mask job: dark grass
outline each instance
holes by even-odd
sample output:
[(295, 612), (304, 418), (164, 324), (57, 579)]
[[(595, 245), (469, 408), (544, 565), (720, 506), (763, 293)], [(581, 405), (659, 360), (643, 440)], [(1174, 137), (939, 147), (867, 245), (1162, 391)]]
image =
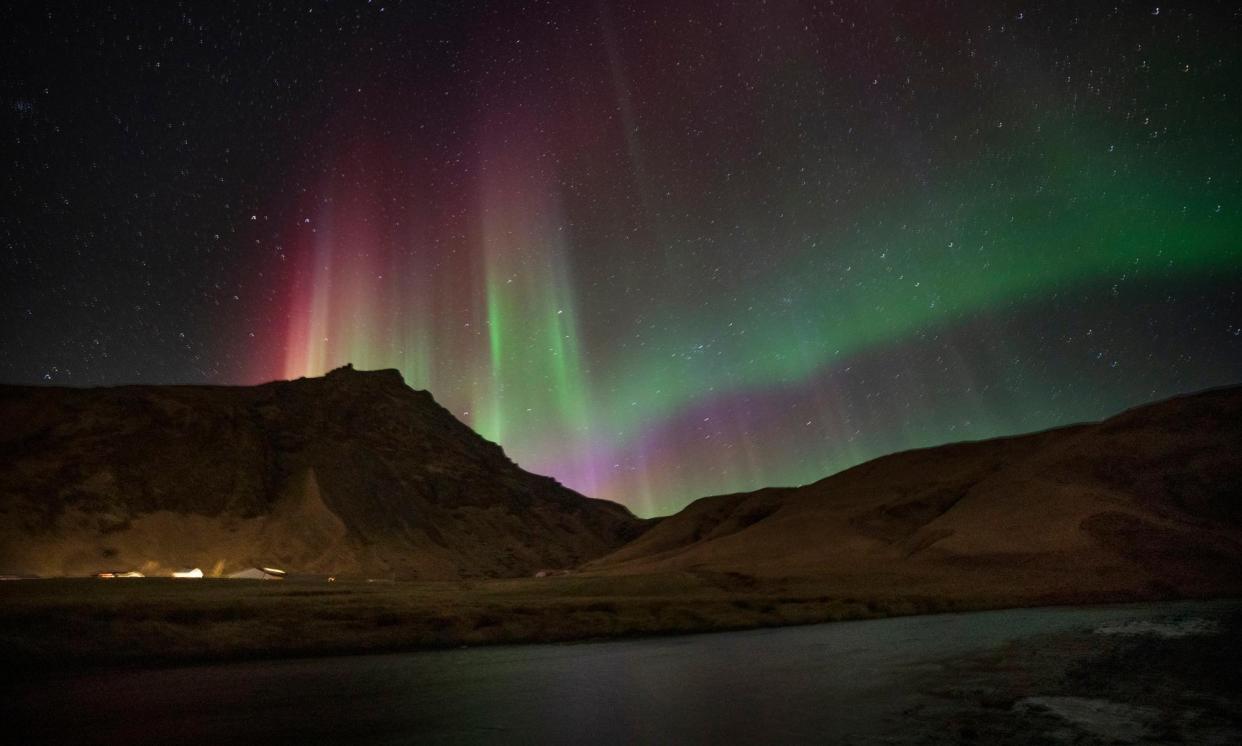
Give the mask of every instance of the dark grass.
[(8, 667), (48, 670), (104, 666), (150, 666), (215, 661), (401, 651), (489, 644), (540, 643), (681, 634), (1010, 607), (1136, 601), (1134, 594), (953, 599), (904, 596), (864, 598), (827, 594), (822, 587), (790, 581), (721, 585), (717, 579), (688, 573), (663, 576), (603, 577), (579, 576), (538, 579), (384, 584), (151, 579), (102, 581), (90, 579), (31, 580), (0, 583), (0, 662)]

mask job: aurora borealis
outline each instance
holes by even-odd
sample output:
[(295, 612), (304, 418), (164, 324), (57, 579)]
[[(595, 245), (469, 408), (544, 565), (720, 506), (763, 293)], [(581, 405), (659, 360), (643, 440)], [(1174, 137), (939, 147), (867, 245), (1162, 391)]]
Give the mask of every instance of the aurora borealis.
[(1242, 380), (1242, 102), (1242, 16), (1228, 4), (1093, 6), (1003, 3), (601, 2), (575, 3), (307, 3), (278, 10), (249, 4), (158, 7), (136, 19), (116, 10), (6, 9), (5, 113), (3, 379), (89, 385), (133, 382), (246, 384), (321, 373), (350, 361), (358, 368), (395, 367), (525, 467), (647, 515), (672, 512), (701, 495), (807, 482), (892, 450), (1023, 432), (1103, 416), (1158, 398)]

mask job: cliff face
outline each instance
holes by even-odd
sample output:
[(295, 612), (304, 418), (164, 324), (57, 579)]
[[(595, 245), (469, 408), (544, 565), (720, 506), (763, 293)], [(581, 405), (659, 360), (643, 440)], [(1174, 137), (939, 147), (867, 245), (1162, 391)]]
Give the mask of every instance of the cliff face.
[(344, 367), (318, 378), (248, 387), (139, 386), (93, 389), (0, 386), (0, 573), (81, 574), (108, 568), (137, 568), (155, 572), (182, 564), (220, 573), (258, 563), (280, 565), (292, 571), (430, 578), (527, 575), (539, 569), (569, 567), (611, 551), (641, 532), (645, 524), (616, 503), (588, 499), (547, 478), (523, 472), (495, 445), (476, 435), (424, 392), (408, 388), (396, 370), (363, 372)]
[(1182, 397), (1137, 408), (1105, 421), (1022, 436), (942, 446), (886, 456), (806, 486), (704, 498), (664, 520), (626, 547), (587, 565), (587, 571), (616, 574), (704, 571), (764, 578), (817, 579), (840, 593), (998, 599), (1008, 598), (1064, 600), (1076, 597), (1194, 595), (1242, 592), (1242, 386)]

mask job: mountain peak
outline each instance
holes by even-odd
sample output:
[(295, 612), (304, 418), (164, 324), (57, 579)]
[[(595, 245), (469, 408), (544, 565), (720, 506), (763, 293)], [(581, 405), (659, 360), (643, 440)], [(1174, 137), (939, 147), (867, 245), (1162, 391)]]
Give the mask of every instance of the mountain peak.
[(369, 381), (375, 381), (405, 386), (406, 384), (400, 371), (394, 368), (371, 370), (360, 370), (355, 368), (351, 362), (329, 371), (323, 377), (328, 380), (340, 382)]

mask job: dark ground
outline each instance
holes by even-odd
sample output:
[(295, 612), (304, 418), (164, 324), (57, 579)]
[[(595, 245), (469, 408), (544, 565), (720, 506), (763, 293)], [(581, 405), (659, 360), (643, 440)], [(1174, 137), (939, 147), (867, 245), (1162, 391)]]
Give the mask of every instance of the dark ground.
[(1119, 594), (1077, 594), (1060, 597), (1033, 596), (938, 598), (856, 587), (843, 588), (812, 579), (758, 580), (737, 574), (702, 571), (614, 577), (581, 575), (504, 580), (389, 583), (143, 579), (58, 579), (0, 582), (0, 665), (41, 670), (123, 665), (144, 667), (202, 662), (405, 651), (514, 643), (543, 643), (736, 630), (959, 611), (1152, 600)]

